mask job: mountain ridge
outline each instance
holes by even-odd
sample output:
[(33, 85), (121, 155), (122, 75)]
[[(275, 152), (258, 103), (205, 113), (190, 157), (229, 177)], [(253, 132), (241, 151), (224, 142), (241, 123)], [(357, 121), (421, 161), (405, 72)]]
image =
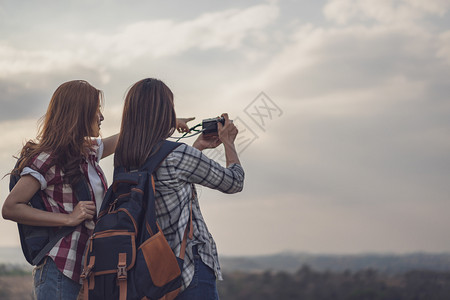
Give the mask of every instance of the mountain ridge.
[(450, 271), (450, 253), (433, 253), (419, 252), (403, 254), (385, 254), (381, 253), (351, 254), (316, 254), (286, 252), (272, 255), (254, 256), (221, 256), (220, 259), (222, 267), (225, 272), (241, 271), (246, 272), (273, 271), (296, 272), (305, 265), (315, 270), (320, 271), (342, 272), (347, 271), (359, 271), (367, 269), (372, 269), (385, 274), (396, 274), (413, 270), (426, 270), (444, 272)]

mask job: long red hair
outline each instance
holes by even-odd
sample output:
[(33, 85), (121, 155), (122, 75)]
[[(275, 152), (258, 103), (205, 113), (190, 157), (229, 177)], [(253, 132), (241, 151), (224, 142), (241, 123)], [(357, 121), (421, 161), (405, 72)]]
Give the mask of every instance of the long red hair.
[(87, 150), (91, 147), (92, 125), (95, 121), (97, 117), (97, 112), (103, 100), (103, 93), (84, 80), (74, 80), (62, 84), (57, 88), (52, 97), (46, 113), (41, 120), (36, 141), (31, 140), (26, 143), (21, 152), (21, 157), (24, 158), (17, 169), (20, 172), (29, 162), (34, 157), (43, 151), (53, 155), (53, 163), (61, 166), (65, 174), (65, 181), (76, 180), (81, 173), (79, 165), (83, 156), (87, 155)]
[(169, 88), (160, 80), (151, 78), (147, 78), (136, 83), (131, 87), (126, 95), (120, 132), (114, 158), (114, 165), (129, 168), (136, 168), (141, 166), (156, 150), (158, 143), (166, 139), (173, 134), (176, 127), (176, 118), (173, 100), (173, 94)]

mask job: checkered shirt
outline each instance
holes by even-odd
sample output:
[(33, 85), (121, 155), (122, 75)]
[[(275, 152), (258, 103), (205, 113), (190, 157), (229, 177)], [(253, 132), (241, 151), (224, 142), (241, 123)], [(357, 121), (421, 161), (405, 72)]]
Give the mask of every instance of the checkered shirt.
[[(28, 167), (21, 174), (22, 176), (28, 174), (38, 179), (41, 184), (41, 195), (46, 207), (47, 211), (57, 213), (63, 213), (68, 214), (72, 212), (78, 201), (71, 185), (63, 182), (64, 173), (60, 166), (53, 164), (54, 156), (48, 153), (42, 152), (29, 162)], [(47, 256), (53, 259), (57, 267), (62, 273), (76, 282), (80, 282), (80, 277), (82, 270), (82, 265), (85, 249), (88, 239), (92, 235), (94, 225), (93, 221), (86, 221), (78, 225), (72, 233), (64, 237), (54, 245)], [(94, 166), (102, 182), (104, 192), (107, 188), (106, 179), (98, 163), (99, 159), (99, 145), (93, 145), (90, 151), (88, 159), (92, 166)], [(85, 160), (79, 165), (85, 177), (88, 179), (88, 162)], [(88, 184), (91, 194), (91, 199), (94, 199), (94, 194), (89, 179)]]
[(196, 196), (194, 183), (227, 193), (237, 193), (243, 189), (244, 175), (244, 169), (238, 164), (232, 164), (226, 168), (205, 156), (202, 152), (192, 147), (182, 144), (169, 154), (154, 174), (156, 194), (156, 212), (158, 222), (169, 244), (177, 256), (179, 255), (184, 232), (189, 220), (189, 206), (191, 198), (193, 205), (192, 211), (193, 217), (193, 240), (188, 240), (182, 276), (183, 290), (189, 285), (193, 277), (195, 269), (193, 259), (192, 246), (197, 245), (199, 254), (203, 262), (215, 271), (216, 276), (220, 281), (222, 278), (216, 245), (202, 216), (198, 200)]

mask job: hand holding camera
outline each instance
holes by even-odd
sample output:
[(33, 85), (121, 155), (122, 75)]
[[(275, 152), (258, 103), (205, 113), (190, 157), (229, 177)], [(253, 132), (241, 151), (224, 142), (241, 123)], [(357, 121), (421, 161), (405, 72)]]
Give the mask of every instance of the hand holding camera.
[(215, 148), (223, 143), (232, 145), (237, 135), (238, 131), (236, 127), (229, 118), (228, 114), (224, 113), (221, 117), (206, 119), (202, 121), (202, 133), (193, 144), (194, 147), (200, 150)]
[(223, 123), (219, 122), (217, 123), (218, 129), (218, 134), (219, 138), (224, 144), (229, 143), (233, 144), (235, 140), (238, 133), (238, 130), (231, 120), (229, 118), (227, 113), (221, 114), (224, 121)]
[(202, 122), (202, 130), (203, 134), (208, 135), (217, 135), (218, 129), (218, 125), (220, 122), (223, 126), (225, 124), (225, 120), (223, 116), (221, 117), (220, 117), (205, 119)]
[(202, 129), (200, 131), (201, 133), (197, 139), (194, 143), (193, 146), (201, 151), (206, 149), (210, 149), (218, 147), (222, 142), (219, 138), (218, 131), (218, 124), (224, 124), (226, 120), (222, 117), (218, 117), (214, 118), (204, 119), (201, 124)]

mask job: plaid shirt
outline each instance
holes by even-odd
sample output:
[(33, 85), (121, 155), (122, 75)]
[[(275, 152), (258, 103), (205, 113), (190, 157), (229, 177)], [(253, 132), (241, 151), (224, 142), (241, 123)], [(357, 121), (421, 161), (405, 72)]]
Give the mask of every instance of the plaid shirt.
[(195, 191), (194, 183), (227, 193), (236, 193), (242, 190), (244, 179), (244, 171), (239, 164), (233, 164), (226, 168), (208, 158), (200, 151), (192, 147), (183, 144), (170, 153), (160, 166), (155, 173), (156, 205), (157, 220), (169, 244), (178, 257), (184, 232), (189, 220), (189, 208), (190, 200), (193, 199), (193, 240), (188, 240), (182, 276), (184, 290), (189, 285), (193, 277), (195, 269), (193, 259), (192, 246), (197, 245), (199, 254), (203, 262), (215, 271), (216, 277), (221, 280), (222, 276), (219, 264), (218, 255), (215, 242), (206, 225), (201, 213), (198, 200)]
[[(22, 171), (21, 176), (28, 174), (36, 178), (41, 184), (41, 194), (47, 210), (50, 212), (70, 214), (74, 208), (78, 203), (77, 199), (71, 185), (63, 182), (64, 173), (60, 166), (53, 164), (54, 155), (42, 152), (29, 162), (29, 166)], [(62, 273), (76, 282), (80, 282), (80, 277), (82, 270), (82, 265), (85, 249), (88, 239), (92, 235), (94, 225), (93, 221), (85, 221), (76, 227), (74, 231), (57, 242), (47, 255), (52, 258), (58, 268)], [(102, 150), (102, 145), (100, 141), (100, 145), (93, 145), (89, 153), (89, 164), (95, 168), (101, 180), (103, 186), (101, 188), (106, 191), (107, 187), (105, 177), (98, 163)], [(84, 159), (80, 166), (85, 177), (88, 179), (88, 161)], [(89, 179), (88, 184), (91, 194), (93, 200), (94, 194)], [(94, 187), (97, 189), (101, 187)]]

